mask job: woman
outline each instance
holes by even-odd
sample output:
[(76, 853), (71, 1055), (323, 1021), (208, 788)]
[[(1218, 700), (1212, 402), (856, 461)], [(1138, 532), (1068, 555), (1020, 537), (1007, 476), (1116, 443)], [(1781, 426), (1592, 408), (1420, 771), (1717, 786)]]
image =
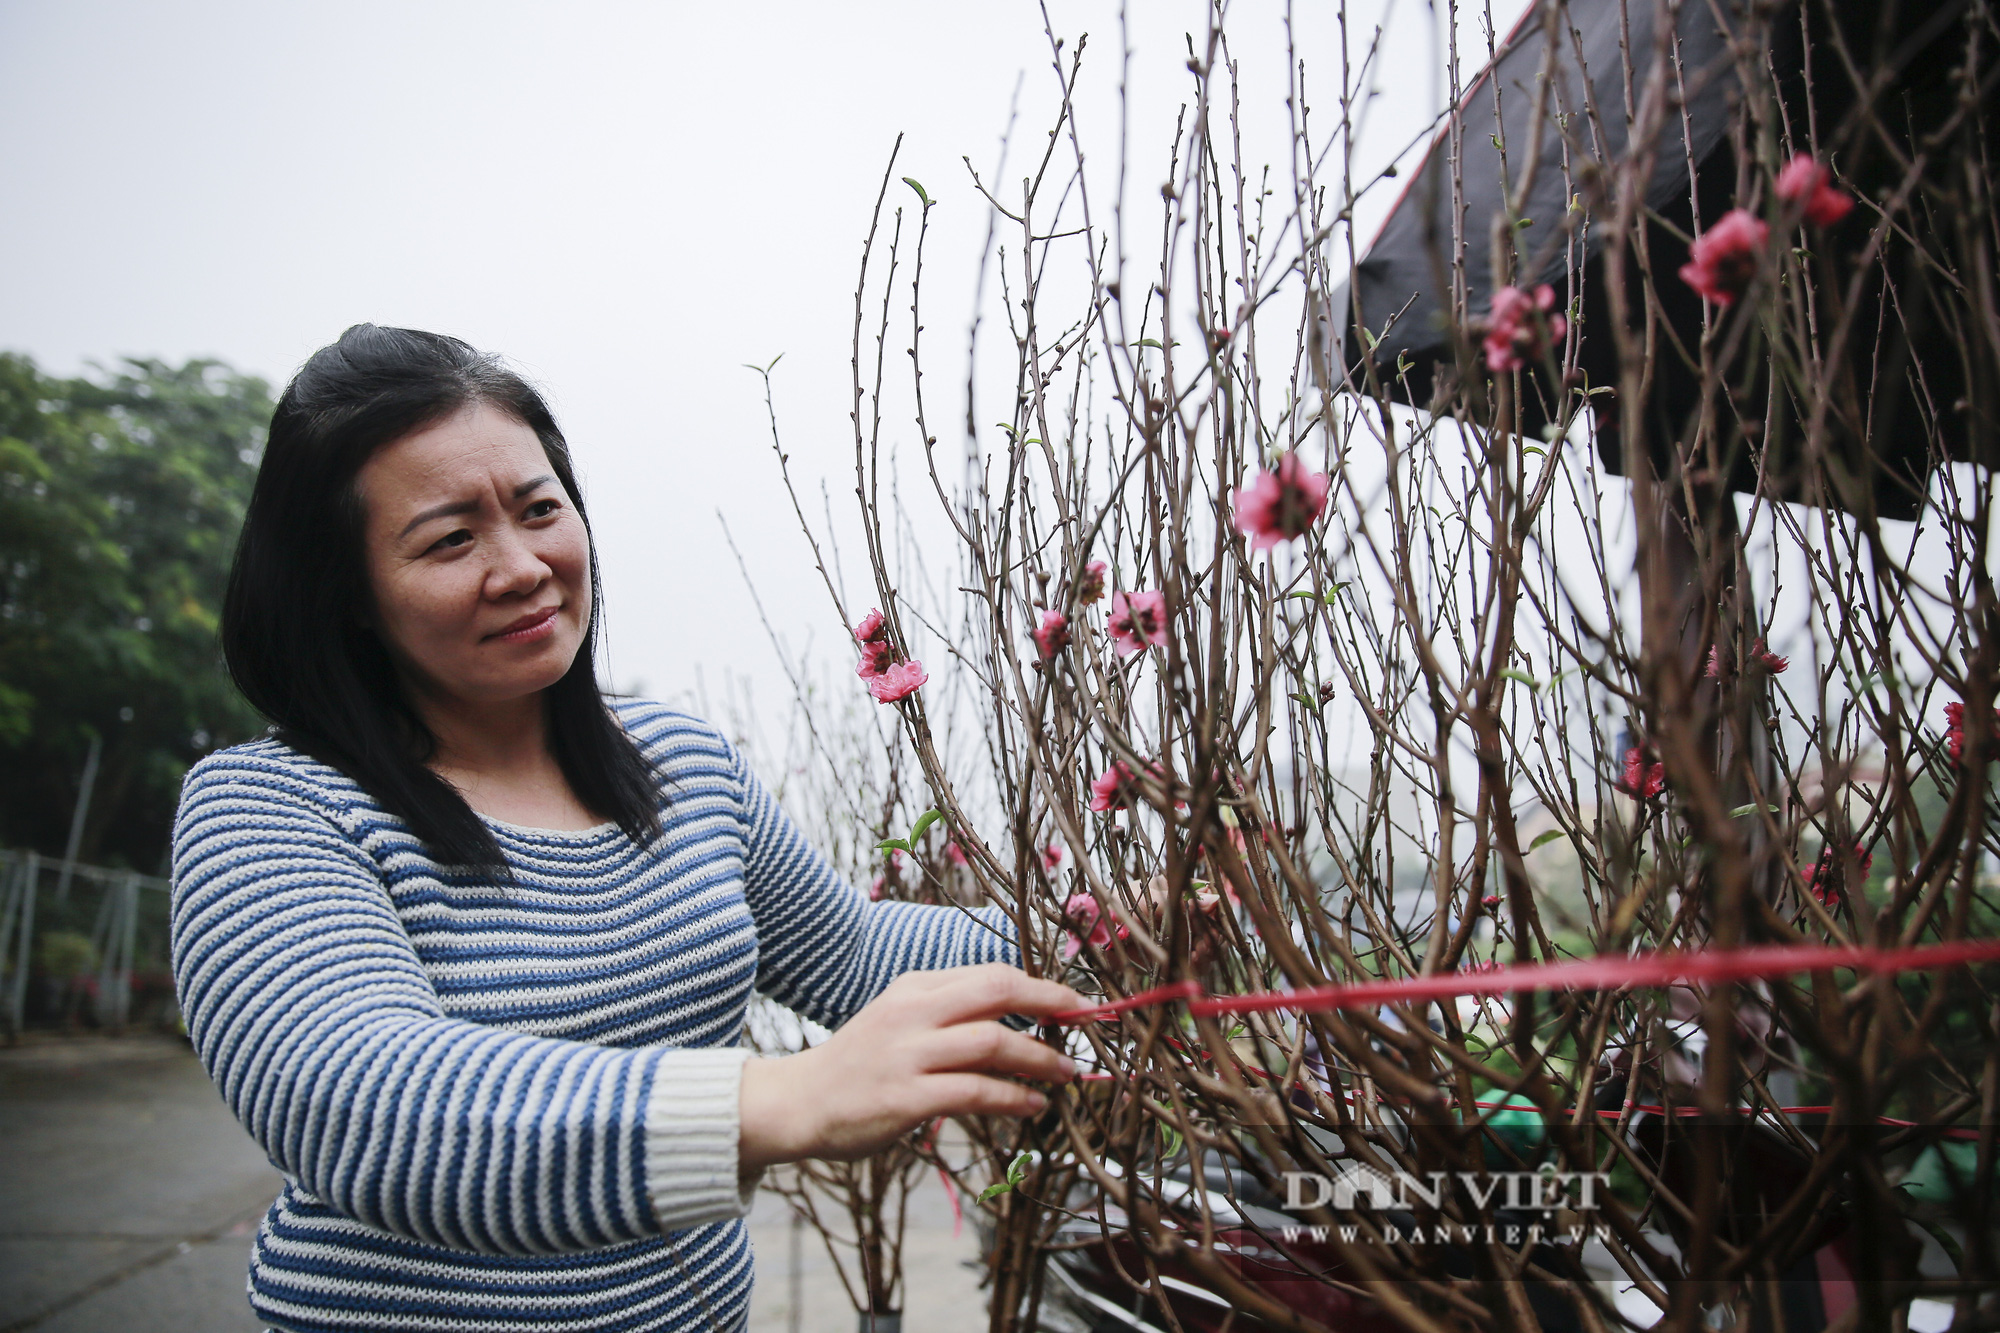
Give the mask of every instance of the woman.
[[(566, 445), (540, 396), (519, 378), (454, 338), (362, 324), (310, 359), (279, 401), (231, 576), (221, 634), (231, 674), (273, 725), (270, 737), (209, 756), (188, 775), (175, 828), (174, 954), (177, 986), (192, 1039), (222, 1093), (286, 1178), (251, 1255), (251, 1305), (278, 1329), (732, 1329), (745, 1317), (752, 1272), (743, 1218), (763, 1167), (790, 1159), (863, 1156), (941, 1113), (1034, 1114), (1046, 1098), (1017, 1080), (1063, 1081), (1074, 1071), (1056, 1051), (994, 1020), (1080, 1005), (1068, 988), (1024, 976), (1005, 914), (864, 901), (806, 844), (724, 737), (705, 723), (650, 702), (604, 706), (593, 671), (598, 573)], [(749, 1059), (737, 1043), (751, 986), (838, 1031), (820, 1047), (781, 1059)]]

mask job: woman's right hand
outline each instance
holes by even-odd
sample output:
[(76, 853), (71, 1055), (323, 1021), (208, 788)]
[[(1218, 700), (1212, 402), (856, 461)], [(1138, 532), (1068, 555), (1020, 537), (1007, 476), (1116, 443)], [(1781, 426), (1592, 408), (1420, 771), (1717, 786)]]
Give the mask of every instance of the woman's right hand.
[(1089, 1006), (1084, 997), (1054, 981), (1029, 977), (1015, 966), (995, 963), (937, 971), (904, 973), (823, 1043), (792, 1056), (746, 1061), (741, 1085), (739, 1170), (746, 1174), (773, 1164), (807, 1158), (849, 1160), (874, 1154), (925, 1121), (948, 1114), (1032, 1115), (1046, 1107), (1046, 1095), (1011, 1079), (1058, 1084), (1074, 1077), (1074, 1064), (1060, 1052), (995, 1020), (1006, 1014), (1040, 1016)]

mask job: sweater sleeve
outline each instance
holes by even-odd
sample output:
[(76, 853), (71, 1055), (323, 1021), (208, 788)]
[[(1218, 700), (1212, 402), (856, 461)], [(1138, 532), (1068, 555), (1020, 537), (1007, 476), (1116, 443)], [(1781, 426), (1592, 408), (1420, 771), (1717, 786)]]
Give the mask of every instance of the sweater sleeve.
[(905, 971), (936, 970), (996, 961), (1020, 965), (1014, 922), (1000, 906), (975, 909), (869, 900), (852, 886), (806, 841), (733, 746), (730, 758), (742, 790), (747, 846), (744, 892), (757, 926), (759, 953), (757, 988), (772, 999), (827, 1027), (838, 1027)]
[(172, 951), (177, 990), (193, 1044), (227, 1103), (279, 1169), (345, 1216), (403, 1237), (462, 1250), (515, 1254), (579, 1251), (660, 1234), (667, 1229), (744, 1215), (747, 1201), (737, 1179), (737, 1095), (742, 1049), (612, 1048), (517, 1033), (447, 1016), (364, 847), (339, 824), (339, 814), (293, 766), (268, 754), (223, 752), (199, 763), (186, 780), (175, 828)]

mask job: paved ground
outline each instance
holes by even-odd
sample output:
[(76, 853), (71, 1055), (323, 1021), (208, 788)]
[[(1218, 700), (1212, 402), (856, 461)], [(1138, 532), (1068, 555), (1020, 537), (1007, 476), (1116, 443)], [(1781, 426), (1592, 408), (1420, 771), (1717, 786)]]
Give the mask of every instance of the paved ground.
[(112, 1330), (209, 1331), (258, 1330), (242, 1294), (248, 1238), (277, 1188), (277, 1175), (225, 1108), (185, 1043), (165, 1038), (139, 1038), (38, 1044), (0, 1051), (0, 1141), (8, 1146), (0, 1179), (0, 1328), (48, 1333), (108, 1333)]
[[(257, 1333), (243, 1293), (249, 1237), (277, 1188), (278, 1176), (226, 1109), (184, 1042), (160, 1037), (34, 1043), (0, 1053), (0, 1333)], [(850, 1333), (856, 1322), (821, 1241), (810, 1230), (800, 1234), (795, 1274), (789, 1210), (781, 1199), (762, 1196), (750, 1220), (758, 1270), (751, 1333)], [(910, 1284), (903, 1325), (912, 1333), (971, 1333), (986, 1326), (971, 1228), (954, 1239), (949, 1205), (934, 1177), (914, 1199), (905, 1255)]]

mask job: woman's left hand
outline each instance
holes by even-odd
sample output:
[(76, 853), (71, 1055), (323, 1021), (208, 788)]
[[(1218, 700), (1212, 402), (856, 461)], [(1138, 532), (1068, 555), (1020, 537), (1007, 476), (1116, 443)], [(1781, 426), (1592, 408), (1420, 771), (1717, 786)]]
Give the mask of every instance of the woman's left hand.
[(1015, 1079), (1058, 1084), (1074, 1077), (1074, 1063), (1058, 1050), (995, 1021), (1006, 1014), (1041, 1016), (1089, 1006), (1082, 996), (1055, 981), (1034, 978), (1002, 962), (946, 970), (903, 974), (821, 1045), (787, 1057), (749, 1060), (742, 1075), (739, 1169), (747, 1173), (776, 1163), (807, 1158), (847, 1160), (870, 1156), (929, 1119), (952, 1114), (1033, 1115), (1047, 1106), (1047, 1095)]

